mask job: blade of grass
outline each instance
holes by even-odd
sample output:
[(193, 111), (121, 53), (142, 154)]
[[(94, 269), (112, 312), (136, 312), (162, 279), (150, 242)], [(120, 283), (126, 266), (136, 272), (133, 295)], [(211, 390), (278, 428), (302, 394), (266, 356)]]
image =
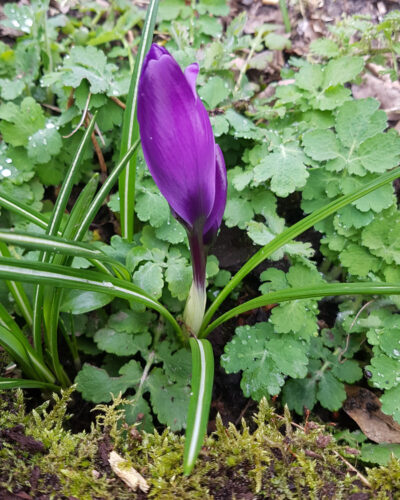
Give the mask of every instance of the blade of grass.
[[(137, 105), (138, 88), (141, 70), (144, 58), (149, 49), (152, 40), (159, 2), (159, 0), (150, 0), (140, 42), (132, 76), (123, 121), (120, 157), (124, 156), (131, 146), (139, 137), (139, 130), (136, 117)], [(136, 182), (136, 154), (133, 155), (124, 172), (122, 172), (119, 182), (120, 210), (121, 228), (122, 237), (131, 242), (133, 238), (134, 230), (135, 180)]]
[(110, 174), (96, 195), (90, 207), (84, 218), (78, 231), (76, 239), (81, 239), (88, 229), (98, 211), (122, 172), (128, 162), (137, 149), (140, 143), (138, 138), (132, 145), (124, 156)]
[(341, 283), (327, 284), (311, 287), (286, 289), (260, 296), (244, 303), (228, 311), (220, 316), (209, 325), (203, 333), (205, 337), (214, 330), (218, 326), (232, 318), (248, 311), (272, 304), (288, 301), (313, 298), (319, 298), (327, 296), (350, 295), (396, 295), (400, 294), (400, 284), (380, 283), (375, 282), (367, 283)]
[[(90, 140), (95, 123), (96, 115), (95, 113), (85, 132), (76, 152), (62, 184), (52, 213), (45, 233), (50, 236), (56, 235), (59, 231), (63, 215), (65, 211), (74, 183), (74, 182), (82, 160), (84, 152)], [(34, 300), (33, 335), (35, 350), (42, 356), (42, 351), (41, 334), (43, 314), (48, 316), (48, 311), (43, 311), (44, 303), (44, 289), (40, 284), (36, 286)], [(47, 346), (51, 345), (53, 349), (49, 352), (53, 367), (59, 381), (63, 385), (67, 385), (69, 381), (61, 364), (59, 358), (56, 339), (50, 339), (48, 333), (45, 328), (44, 340)], [(48, 252), (43, 252), (38, 259), (45, 263), (49, 258)]]
[(189, 404), (184, 452), (183, 466), (185, 475), (189, 475), (193, 469), (196, 460), (203, 442), (207, 427), (211, 401), (214, 373), (214, 359), (212, 347), (209, 341), (205, 339), (199, 339), (189, 338), (192, 355), (192, 373), (191, 390), (192, 392)]
[[(7, 279), (6, 284), (17, 305), (19, 311), (24, 318), (27, 324), (31, 327), (33, 323), (33, 313), (31, 305), (27, 296), (21, 284)], [(0, 242), (0, 255), (7, 257), (12, 257), (7, 246), (4, 242)]]
[[(0, 205), (19, 215), (43, 229), (47, 229), (48, 224), (48, 220), (41, 214), (28, 206), (4, 196), (5, 195), (0, 194)], [(114, 259), (113, 258), (111, 266), (115, 274), (124, 279), (130, 280), (130, 273), (123, 265)], [(93, 265), (107, 274), (111, 274), (110, 270), (103, 264), (96, 260), (88, 259)], [(57, 235), (62, 236), (62, 232), (58, 231)], [(85, 212), (85, 217), (86, 219), (87, 212)], [(84, 237), (84, 234), (80, 236)]]
[(186, 341), (181, 329), (173, 316), (157, 301), (133, 284), (117, 278), (109, 277), (97, 272), (78, 269), (69, 268), (46, 263), (27, 261), (21, 261), (14, 259), (0, 257), (0, 279), (13, 279), (17, 281), (36, 283), (58, 287), (78, 289), (101, 292), (125, 299), (138, 301), (160, 313), (171, 325), (182, 340)]
[(0, 390), (9, 389), (14, 389), (18, 388), (23, 389), (40, 389), (54, 391), (59, 392), (61, 388), (54, 384), (33, 380), (24, 379), (20, 379), (0, 377)]
[(22, 332), (19, 327), (5, 307), (0, 302), (0, 325), (1, 325), (12, 331), (18, 331), (22, 336)]
[(43, 380), (47, 382), (54, 382), (54, 376), (37, 356), (32, 347), (24, 335), (18, 331), (12, 331), (0, 325), (0, 344), (11, 357), (29, 377), (36, 379)]
[(400, 176), (400, 167), (395, 169), (380, 176), (376, 179), (366, 184), (357, 191), (341, 197), (331, 202), (324, 207), (315, 211), (292, 226), (284, 231), (252, 256), (221, 291), (206, 312), (201, 329), (199, 333), (199, 337), (204, 337), (203, 333), (215, 313), (221, 304), (236, 286), (243, 280), (245, 276), (277, 250), (287, 243), (291, 241), (318, 222), (328, 217), (347, 205), (392, 181)]

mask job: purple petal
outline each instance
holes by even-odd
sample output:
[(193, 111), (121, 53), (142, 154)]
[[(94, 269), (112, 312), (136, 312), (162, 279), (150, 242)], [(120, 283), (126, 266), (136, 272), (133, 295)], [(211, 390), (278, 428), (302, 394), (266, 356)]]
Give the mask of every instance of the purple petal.
[(166, 50), (153, 45), (145, 60), (140, 80), (138, 98), (138, 119), (144, 157), (155, 182), (175, 213), (191, 228), (198, 220), (206, 220), (213, 208), (215, 196), (215, 183), (209, 180), (215, 179), (215, 144), (209, 117), (200, 99), (193, 93), (195, 82), (195, 65), (188, 66), (186, 77), (171, 55)]
[(227, 174), (223, 154), (218, 144), (215, 144), (215, 151), (216, 172), (215, 179), (215, 197), (213, 207), (211, 212), (209, 215), (203, 230), (203, 239), (205, 245), (210, 245), (214, 241), (221, 223), (226, 204), (227, 194)]
[(187, 67), (184, 71), (184, 74), (192, 90), (195, 99), (199, 99), (196, 91), (196, 82), (199, 71), (199, 67), (198, 63), (193, 63)]

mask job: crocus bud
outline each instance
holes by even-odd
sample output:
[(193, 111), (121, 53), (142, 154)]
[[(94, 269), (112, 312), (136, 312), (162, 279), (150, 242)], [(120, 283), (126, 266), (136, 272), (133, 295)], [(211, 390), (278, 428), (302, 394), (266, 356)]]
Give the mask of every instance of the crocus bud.
[(207, 252), (215, 238), (221, 222), (226, 202), (227, 185), (225, 164), (221, 150), (215, 142), (208, 114), (196, 91), (196, 81), (199, 70), (197, 62), (190, 65), (183, 72), (169, 52), (163, 47), (153, 44), (144, 61), (139, 84), (137, 114), (144, 157), (154, 180), (171, 207), (172, 214), (184, 225), (187, 232), (192, 256), (193, 282), (184, 313), (184, 319), (188, 327), (193, 333), (197, 333), (201, 325), (206, 303), (205, 284), (205, 271)]

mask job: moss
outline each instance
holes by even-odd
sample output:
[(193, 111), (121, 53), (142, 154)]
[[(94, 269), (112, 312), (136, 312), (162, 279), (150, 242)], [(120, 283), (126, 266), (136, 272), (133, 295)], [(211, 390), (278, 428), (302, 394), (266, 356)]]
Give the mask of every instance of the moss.
[(264, 401), (260, 404), (259, 411), (250, 425), (243, 421), (240, 430), (231, 424), (227, 429), (218, 418), (216, 432), (207, 438), (193, 474), (187, 478), (182, 473), (183, 437), (169, 432), (139, 435), (135, 429), (121, 424), (121, 399), (117, 399), (111, 405), (98, 407), (99, 414), (89, 432), (74, 434), (68, 430), (67, 404), (72, 389), (28, 413), (25, 410), (22, 391), (0, 393), (0, 496), (7, 491), (15, 493), (25, 492), (35, 498), (46, 495), (56, 498), (74, 497), (82, 500), (91, 499), (136, 498), (122, 481), (114, 475), (107, 461), (109, 452), (114, 449), (125, 458), (144, 476), (151, 487), (148, 496), (138, 492), (137, 498), (180, 499), (225, 499), (232, 498), (316, 499), (397, 498), (400, 491), (400, 461), (393, 459), (387, 467), (368, 469), (365, 474), (371, 486), (366, 486), (341, 458), (345, 451), (321, 425), (310, 423), (306, 430), (294, 427), (286, 410), (283, 417), (276, 414)]

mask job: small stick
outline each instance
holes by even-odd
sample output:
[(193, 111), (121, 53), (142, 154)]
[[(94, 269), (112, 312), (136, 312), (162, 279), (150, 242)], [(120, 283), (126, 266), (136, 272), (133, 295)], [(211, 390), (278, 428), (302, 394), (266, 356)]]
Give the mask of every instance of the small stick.
[(125, 110), (126, 108), (126, 104), (121, 101), (121, 100), (114, 96), (111, 96), (111, 100), (115, 102), (118, 106)]
[[(101, 178), (104, 183), (104, 181), (107, 175), (107, 165), (106, 165), (102, 151), (98, 142), (95, 135), (95, 134), (94, 130), (91, 135), (92, 144), (93, 144), (99, 162), (101, 174)], [(90, 117), (86, 116), (85, 121), (86, 128), (89, 124), (89, 118)]]
[(343, 457), (335, 450), (332, 450), (334, 454), (344, 462), (350, 470), (356, 473), (356, 474), (359, 478), (368, 488), (372, 489), (372, 485), (370, 483), (354, 466)]
[[(79, 129), (85, 121), (87, 117), (88, 107), (89, 109), (89, 104), (91, 96), (91, 93), (89, 93), (87, 99), (83, 113), (80, 121), (77, 126), (70, 134), (63, 136), (63, 138), (68, 138), (75, 134)], [(68, 104), (67, 107), (68, 109)]]

